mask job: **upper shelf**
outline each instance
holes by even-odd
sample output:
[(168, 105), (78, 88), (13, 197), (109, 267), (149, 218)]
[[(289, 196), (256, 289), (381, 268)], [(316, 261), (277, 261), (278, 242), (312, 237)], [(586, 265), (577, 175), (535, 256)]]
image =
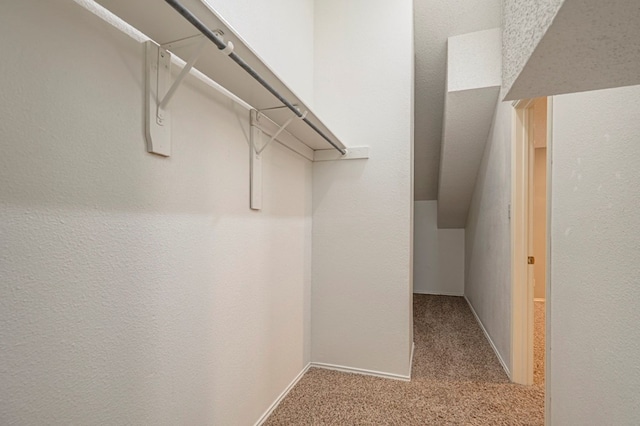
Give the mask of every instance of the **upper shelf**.
[[(190, 56), (195, 44), (191, 43), (177, 42), (197, 36), (201, 33), (172, 8), (162, 0), (97, 0), (95, 1), (161, 45), (171, 44), (166, 49), (186, 61)], [(223, 53), (212, 43), (207, 43), (205, 49), (199, 58), (195, 68), (256, 109), (263, 110), (263, 114), (281, 126), (294, 114), (286, 108), (268, 109), (282, 106), (279, 100)], [(222, 30), (224, 42), (232, 41), (234, 48), (234, 52), (242, 58), (279, 92), (302, 112), (307, 111), (307, 117), (340, 148), (347, 149), (313, 112), (265, 63), (218, 13), (202, 0), (181, 0), (182, 4), (188, 9), (212, 31)], [(287, 128), (288, 132), (314, 150), (332, 149), (331, 145), (301, 120), (293, 120)]]

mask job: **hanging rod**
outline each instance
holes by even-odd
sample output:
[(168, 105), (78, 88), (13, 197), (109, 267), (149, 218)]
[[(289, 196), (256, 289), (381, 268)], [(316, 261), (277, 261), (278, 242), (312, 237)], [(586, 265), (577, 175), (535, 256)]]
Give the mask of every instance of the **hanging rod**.
[(230, 42), (228, 45), (186, 8), (178, 0), (165, 0), (168, 4), (188, 21), (206, 37), (215, 44), (217, 48), (225, 53), (234, 61), (297, 116), (301, 119), (318, 134), (343, 155), (347, 154), (346, 150), (341, 148), (337, 145), (311, 121), (302, 115), (305, 115), (274, 88), (258, 73), (233, 51), (233, 46)]

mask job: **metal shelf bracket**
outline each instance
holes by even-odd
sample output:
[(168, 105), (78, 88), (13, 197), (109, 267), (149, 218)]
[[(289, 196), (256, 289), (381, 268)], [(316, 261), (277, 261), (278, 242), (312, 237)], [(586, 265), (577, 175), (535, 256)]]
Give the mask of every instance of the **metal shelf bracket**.
[(295, 115), (290, 118), (274, 132), (266, 143), (262, 143), (264, 131), (260, 125), (261, 112), (253, 109), (250, 113), (250, 124), (251, 129), (250, 136), (251, 153), (250, 166), (250, 208), (253, 210), (262, 210), (262, 154), (267, 147), (280, 136), (283, 131), (296, 119), (304, 119), (308, 113), (306, 111), (300, 116)]
[[(281, 133), (296, 119), (304, 119), (307, 115), (307, 110), (300, 116), (293, 116), (286, 121), (271, 137), (266, 143), (262, 144), (260, 148), (252, 142), (252, 146), (256, 154), (260, 156), (263, 151), (275, 140), (276, 140)], [(256, 117), (256, 121), (259, 122), (261, 115), (261, 111), (257, 111)]]
[[(251, 109), (250, 115), (250, 209), (255, 210), (262, 210), (262, 153), (272, 142), (277, 141), (308, 160), (313, 162), (369, 159), (370, 148), (365, 146), (346, 149), (344, 155), (334, 149), (312, 150), (303, 145), (304, 149), (291, 142), (291, 136), (284, 131), (296, 118), (303, 119), (306, 113), (300, 117), (296, 116), (290, 118), (281, 126), (274, 123), (267, 117), (261, 114), (261, 110)], [(264, 144), (263, 139), (265, 134), (271, 138)]]
[(200, 37), (199, 42), (191, 56), (173, 83), (169, 86), (171, 78), (171, 53), (163, 47), (151, 41), (145, 42), (146, 48), (146, 135), (148, 152), (167, 157), (171, 155), (171, 127), (170, 112), (168, 108), (170, 102), (176, 92), (199, 58), (207, 43), (207, 38)]

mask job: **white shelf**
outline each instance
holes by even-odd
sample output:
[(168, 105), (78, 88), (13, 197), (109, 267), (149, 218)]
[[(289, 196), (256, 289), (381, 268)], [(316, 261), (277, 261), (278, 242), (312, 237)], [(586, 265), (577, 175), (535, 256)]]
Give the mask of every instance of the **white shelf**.
[[(183, 42), (175, 42), (200, 35), (199, 31), (171, 7), (162, 0), (95, 0), (101, 5), (149, 37), (157, 43), (164, 46), (173, 54), (187, 61), (197, 43)], [(234, 62), (224, 54), (212, 43), (207, 43), (204, 51), (194, 67), (257, 110), (265, 110), (263, 114), (277, 124), (282, 125), (294, 114), (286, 108), (267, 110), (282, 105), (276, 98)], [(211, 8), (200, 0), (182, 0), (183, 5), (195, 15), (211, 30), (222, 30), (224, 42), (233, 42), (235, 52), (254, 69), (280, 93), (303, 112), (308, 110), (307, 117), (339, 147), (347, 149), (341, 142), (313, 112), (264, 62), (230, 26)], [(295, 120), (287, 127), (287, 131), (313, 150), (321, 150), (332, 149), (331, 145), (301, 120)]]

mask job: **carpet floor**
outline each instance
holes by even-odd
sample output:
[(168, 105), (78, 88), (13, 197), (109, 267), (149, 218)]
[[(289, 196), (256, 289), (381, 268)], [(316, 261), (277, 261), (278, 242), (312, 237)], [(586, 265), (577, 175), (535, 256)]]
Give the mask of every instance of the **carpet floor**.
[(535, 301), (534, 304), (534, 384), (543, 386), (545, 382), (545, 301)]
[(415, 350), (411, 381), (407, 382), (315, 368), (310, 369), (267, 420), (265, 425), (540, 425), (544, 424), (544, 390), (540, 384), (528, 387), (510, 383), (465, 300), (459, 297), (420, 295), (414, 296), (414, 330)]

